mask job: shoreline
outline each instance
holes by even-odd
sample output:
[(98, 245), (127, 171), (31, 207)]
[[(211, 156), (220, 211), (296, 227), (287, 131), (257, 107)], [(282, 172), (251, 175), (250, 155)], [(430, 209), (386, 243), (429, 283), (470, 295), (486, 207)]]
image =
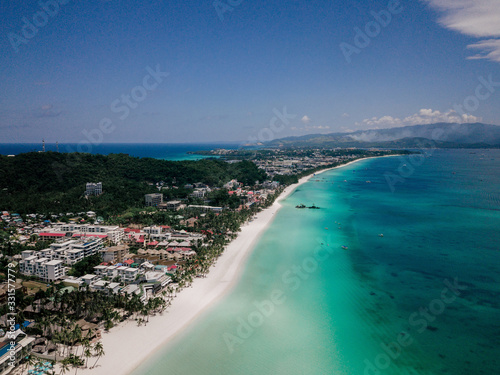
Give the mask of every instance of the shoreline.
[[(145, 326), (137, 327), (136, 321), (128, 320), (115, 327), (108, 333), (103, 332), (101, 341), (104, 347), (105, 354), (94, 369), (79, 369), (80, 374), (84, 375), (130, 374), (147, 360), (182, 334), (189, 325), (212, 306), (233, 290), (240, 279), (247, 260), (261, 236), (273, 221), (277, 213), (282, 206), (280, 202), (292, 194), (297, 188), (317, 175), (361, 161), (378, 157), (370, 157), (357, 159), (335, 167), (327, 168), (303, 177), (296, 183), (285, 188), (271, 206), (256, 214), (256, 218), (252, 222), (243, 224), (237, 237), (229, 243), (224, 251), (206, 277), (194, 279), (191, 287), (187, 287), (177, 294), (169, 308), (163, 314), (149, 317), (149, 323)], [(90, 359), (88, 364), (93, 364), (94, 359)]]

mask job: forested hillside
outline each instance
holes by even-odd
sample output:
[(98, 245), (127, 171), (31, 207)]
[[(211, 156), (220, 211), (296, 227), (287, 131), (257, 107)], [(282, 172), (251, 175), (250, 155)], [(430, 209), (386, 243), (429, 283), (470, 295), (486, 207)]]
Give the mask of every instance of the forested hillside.
[[(141, 207), (144, 203), (144, 194), (159, 191), (151, 184), (162, 181), (169, 185), (182, 186), (187, 183), (201, 182), (214, 186), (221, 185), (234, 178), (246, 184), (253, 184), (266, 178), (266, 174), (258, 169), (252, 162), (246, 161), (231, 164), (220, 160), (210, 159), (195, 161), (168, 161), (149, 158), (137, 158), (122, 154), (103, 155), (81, 154), (77, 153), (69, 154), (48, 152), (20, 154), (14, 157), (0, 156), (0, 210), (14, 210), (20, 213), (61, 213), (78, 210), (93, 210), (114, 214), (119, 213), (131, 207)], [(102, 196), (86, 198), (84, 195), (86, 182), (103, 182), (103, 192)]]

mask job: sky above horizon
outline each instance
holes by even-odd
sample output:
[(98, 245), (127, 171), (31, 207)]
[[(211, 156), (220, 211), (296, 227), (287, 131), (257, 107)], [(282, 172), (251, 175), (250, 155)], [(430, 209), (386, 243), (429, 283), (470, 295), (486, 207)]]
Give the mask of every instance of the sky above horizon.
[(57, 142), (113, 143), (118, 142), (153, 142), (160, 143), (265, 141), (294, 135), (340, 132), (440, 122), (481, 122), (500, 125), (500, 7), (497, 0), (325, 1), (206, 0), (202, 2), (150, 0), (144, 3), (129, 0), (113, 1), (42, 0), (26, 2), (2, 2), (0, 38), (0, 143)]

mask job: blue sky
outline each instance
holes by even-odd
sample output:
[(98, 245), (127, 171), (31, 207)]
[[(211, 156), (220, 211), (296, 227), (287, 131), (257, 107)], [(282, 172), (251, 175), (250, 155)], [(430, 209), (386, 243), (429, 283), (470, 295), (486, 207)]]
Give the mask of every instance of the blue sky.
[[(391, 1), (304, 1), (222, 0), (217, 3), (219, 13), (212, 1), (96, 1), (56, 0), (13, 2), (2, 0), (0, 34), (0, 142), (75, 142), (87, 140), (87, 135), (95, 142), (199, 142), (260, 140), (312, 133), (324, 133), (438, 122), (482, 122), (500, 125), (500, 86), (495, 86), (478, 101), (476, 90), (482, 79), (500, 83), (500, 8), (497, 0), (441, 0), (401, 1), (398, 6)], [(355, 43), (356, 29), (372, 33), (367, 47)], [(373, 16), (373, 12), (391, 15), (382, 26)], [(346, 58), (346, 44), (358, 50)], [(288, 113), (285, 121), (276, 121), (277, 113)], [(460, 114), (454, 109), (465, 104), (465, 109)]]

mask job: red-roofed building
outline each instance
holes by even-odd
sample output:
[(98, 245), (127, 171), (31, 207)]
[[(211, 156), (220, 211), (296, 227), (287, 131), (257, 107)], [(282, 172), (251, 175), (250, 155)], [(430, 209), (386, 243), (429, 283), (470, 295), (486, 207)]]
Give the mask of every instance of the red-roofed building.
[(152, 241), (147, 245), (150, 246), (154, 246), (158, 245), (158, 241)]
[(76, 233), (71, 237), (75, 238), (84, 237), (95, 237), (103, 239), (106, 239), (108, 236), (104, 234), (98, 234), (88, 233), (82, 234)]
[(123, 232), (128, 233), (132, 232), (136, 233), (140, 233), (140, 229), (137, 229), (127, 228), (123, 230), (125, 231)]
[(67, 235), (64, 233), (51, 233), (43, 232), (45, 233), (40, 233), (38, 234), (39, 238), (43, 239), (44, 240), (54, 240), (65, 237)]
[(129, 267), (135, 262), (131, 259), (128, 259), (123, 262), (123, 263), (129, 266)]

